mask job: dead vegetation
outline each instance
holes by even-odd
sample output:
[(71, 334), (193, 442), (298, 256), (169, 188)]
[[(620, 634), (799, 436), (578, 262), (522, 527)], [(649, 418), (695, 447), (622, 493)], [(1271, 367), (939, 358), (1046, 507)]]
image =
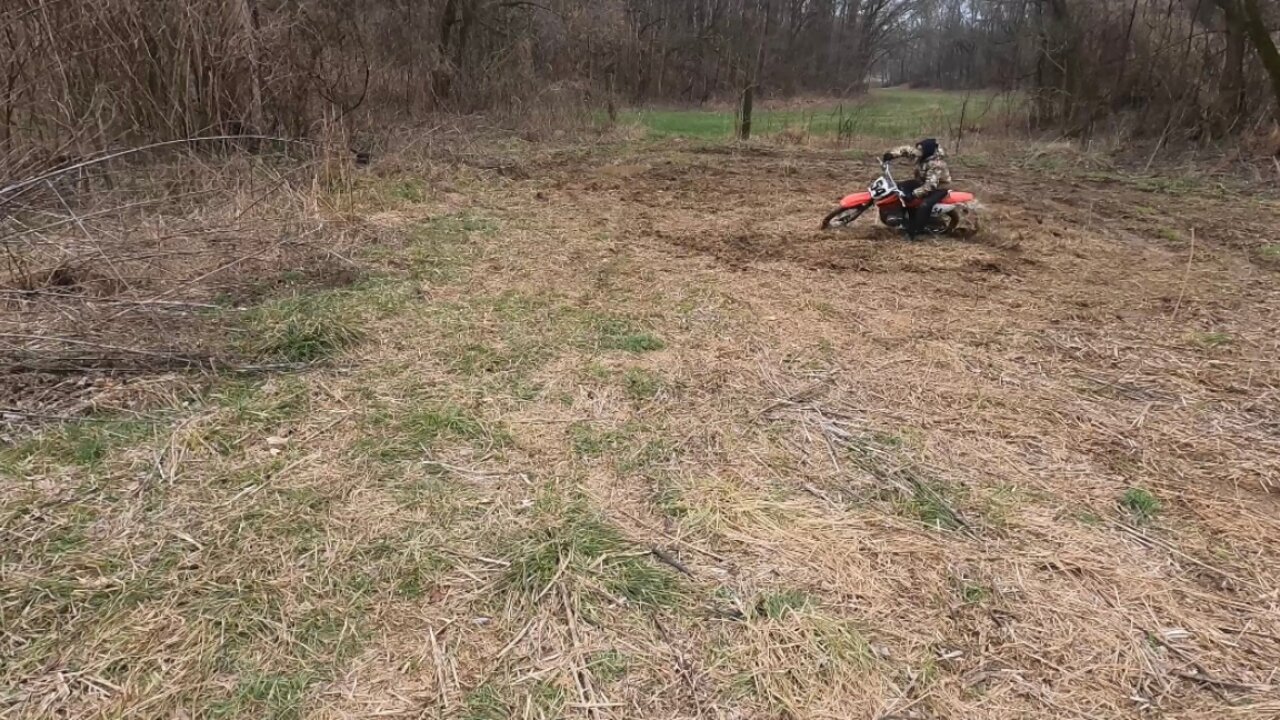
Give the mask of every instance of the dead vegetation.
[[(97, 412), (17, 437), (1, 451), (0, 714), (9, 717), (148, 717), (751, 718), (1274, 717), (1277, 711), (1280, 436), (1276, 334), (1280, 296), (1270, 255), (1276, 199), (1234, 193), (1231, 179), (1103, 168), (1060, 150), (962, 154), (955, 174), (986, 203), (983, 232), (962, 241), (905, 244), (866, 221), (841, 234), (811, 231), (833, 198), (862, 183), (872, 164), (814, 146), (741, 148), (670, 143), (546, 147), (506, 141), (427, 167), (408, 157), (325, 191), (293, 195), (298, 226), (237, 218), (234, 202), (199, 212), (229, 247), (197, 238), (145, 252), (210, 251), (208, 260), (171, 262), (155, 275), (130, 269), (40, 289), (52, 302), (10, 279), (6, 334), (64, 336), (80, 330), (100, 344), (169, 353), (199, 309), (128, 305), (127, 300), (215, 304), (219, 339), (259, 365), (331, 361), (257, 377), (223, 372), (129, 412)], [(354, 277), (244, 290), (332, 254), (360, 266)], [(152, 327), (116, 341), (92, 334), (125, 309)], [(226, 283), (189, 284), (191, 279), (264, 247)], [(323, 221), (325, 228), (302, 261), (280, 250)], [(95, 245), (125, 233), (125, 219), (92, 226)], [(67, 305), (104, 307), (57, 326)]]

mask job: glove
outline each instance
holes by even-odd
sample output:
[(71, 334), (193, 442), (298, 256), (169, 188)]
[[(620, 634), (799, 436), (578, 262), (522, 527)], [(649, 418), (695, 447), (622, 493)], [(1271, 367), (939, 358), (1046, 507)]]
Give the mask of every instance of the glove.
[(895, 159), (895, 156), (891, 153), (885, 153), (881, 158), (883, 162), (888, 163)]

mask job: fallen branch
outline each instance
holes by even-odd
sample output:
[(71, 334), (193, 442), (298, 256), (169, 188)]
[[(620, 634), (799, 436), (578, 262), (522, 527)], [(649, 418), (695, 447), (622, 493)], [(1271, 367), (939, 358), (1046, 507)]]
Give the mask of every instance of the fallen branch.
[(155, 149), (179, 145), (187, 145), (198, 142), (240, 140), (262, 140), (304, 145), (315, 147), (316, 143), (304, 140), (298, 140), (273, 136), (249, 135), (220, 135), (214, 136), (191, 137), (175, 140), (158, 142), (107, 153), (49, 171), (31, 178), (15, 182), (0, 189), (0, 202), (4, 202), (4, 196), (18, 192), (56, 177), (119, 158)]
[(1274, 686), (1249, 684), (1216, 678), (1206, 673), (1203, 669), (1197, 668), (1197, 672), (1172, 672), (1174, 676), (1187, 680), (1219, 688), (1245, 691), (1250, 692), (1268, 693), (1274, 690)]
[(77, 301), (91, 304), (109, 306), (149, 306), (178, 307), (217, 310), (228, 309), (218, 305), (184, 301), (158, 300), (100, 300), (70, 293), (63, 293), (38, 290), (0, 289), (0, 295), (21, 298), (34, 297), (46, 297)]
[(686, 575), (691, 577), (695, 574), (673, 555), (664, 549), (654, 544), (650, 549), (651, 553), (659, 560)]
[(17, 333), (0, 333), (0, 338), (34, 341), (48, 341), (71, 345), (101, 349), (169, 360), (178, 360), (196, 364), (210, 361), (206, 359), (197, 359), (175, 353), (169, 353), (146, 350), (57, 336), (32, 335)]
[(1112, 521), (1112, 525), (1140, 543), (1149, 547), (1154, 547), (1162, 549), (1178, 558), (1240, 585), (1265, 594), (1272, 592), (1272, 590), (1252, 581), (1244, 579), (1213, 566), (1190, 555), (1179, 549), (1169, 542), (1143, 532), (1137, 528), (1120, 521)]

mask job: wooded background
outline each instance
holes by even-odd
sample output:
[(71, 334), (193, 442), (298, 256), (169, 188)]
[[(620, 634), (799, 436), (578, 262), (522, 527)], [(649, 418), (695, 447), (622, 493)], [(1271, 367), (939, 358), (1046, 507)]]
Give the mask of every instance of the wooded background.
[(876, 84), (905, 83), (955, 89), (999, 88), (1019, 92), (1029, 101), (1029, 126), (1082, 137), (1103, 130), (1202, 142), (1265, 128), (1280, 118), (1280, 58), (1274, 43), (1280, 11), (1271, 0), (172, 0), (7, 0), (0, 12), (0, 155), (10, 166), (85, 154), (121, 143), (220, 134), (257, 133), (307, 138), (325, 121), (355, 128), (418, 120), (436, 112), (491, 113), (517, 118), (554, 105), (593, 109), (655, 102), (692, 104), (738, 98), (749, 85), (772, 97), (801, 93), (849, 96)]

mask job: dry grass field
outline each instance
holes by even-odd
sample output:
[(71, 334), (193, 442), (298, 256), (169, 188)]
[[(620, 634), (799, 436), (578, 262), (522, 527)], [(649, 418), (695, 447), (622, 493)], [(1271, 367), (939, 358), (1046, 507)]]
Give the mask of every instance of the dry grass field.
[[(870, 181), (876, 142), (852, 151), (768, 141), (751, 145), (611, 138), (583, 145), (498, 142), (426, 158), (407, 152), (296, 196), (276, 224), (248, 225), (250, 197), (163, 215), (192, 257), (174, 255), (156, 228), (139, 256), (166, 254), (163, 266), (136, 260), (58, 285), (9, 276), (0, 324), (5, 416), (0, 464), (0, 718), (724, 718), (938, 719), (1280, 718), (1280, 205), (1274, 191), (1181, 170), (1125, 171), (1066, 147), (976, 141), (955, 159), (957, 183), (983, 200), (980, 229), (961, 239), (907, 243), (867, 219), (839, 233), (815, 229), (836, 198)], [(47, 339), (98, 330), (82, 347)], [(219, 237), (195, 236), (195, 224), (227, 228)]]

